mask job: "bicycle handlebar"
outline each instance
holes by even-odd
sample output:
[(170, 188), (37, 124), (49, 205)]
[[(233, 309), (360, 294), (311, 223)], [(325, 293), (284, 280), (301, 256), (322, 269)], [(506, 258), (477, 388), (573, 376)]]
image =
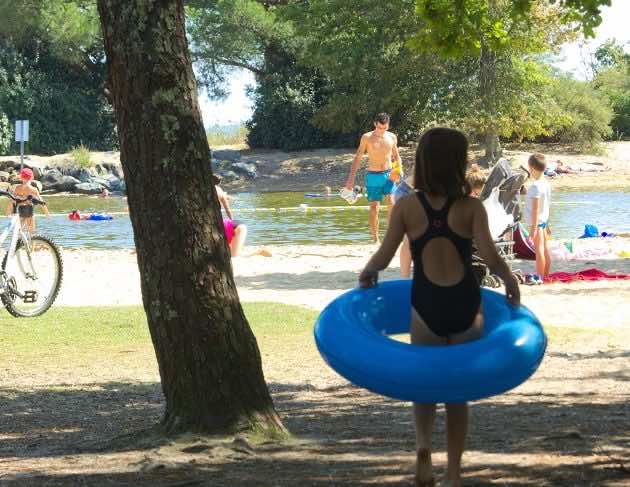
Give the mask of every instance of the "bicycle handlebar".
[(1, 190), (0, 191), (0, 196), (5, 196), (11, 199), (15, 202), (17, 203), (21, 203), (29, 201), (33, 203), (35, 205), (47, 205), (46, 201), (41, 200), (30, 195), (25, 198), (18, 198), (9, 192)]

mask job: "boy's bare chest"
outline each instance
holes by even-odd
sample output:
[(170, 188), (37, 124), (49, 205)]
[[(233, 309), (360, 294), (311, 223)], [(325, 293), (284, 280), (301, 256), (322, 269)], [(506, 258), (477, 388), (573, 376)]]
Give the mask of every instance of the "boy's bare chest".
[(393, 146), (393, 139), (388, 136), (381, 136), (371, 135), (368, 140), (368, 147), (371, 151), (381, 153), (386, 153), (392, 150)]

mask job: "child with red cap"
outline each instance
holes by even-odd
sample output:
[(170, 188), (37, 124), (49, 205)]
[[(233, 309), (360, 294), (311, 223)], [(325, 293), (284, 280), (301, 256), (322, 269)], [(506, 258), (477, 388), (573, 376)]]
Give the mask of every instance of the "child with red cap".
[[(37, 188), (32, 185), (33, 175), (32, 169), (25, 167), (20, 171), (19, 175), (22, 182), (13, 188), (13, 195), (17, 198), (23, 199), (29, 196), (38, 199), (42, 199)], [(6, 215), (8, 216), (17, 211), (19, 213), (22, 225), (27, 225), (30, 233), (32, 235), (35, 227), (33, 215), (33, 204), (29, 201), (22, 202), (16, 205), (13, 201), (10, 201), (6, 210)], [(43, 205), (43, 210), (46, 215), (49, 214), (47, 206)]]

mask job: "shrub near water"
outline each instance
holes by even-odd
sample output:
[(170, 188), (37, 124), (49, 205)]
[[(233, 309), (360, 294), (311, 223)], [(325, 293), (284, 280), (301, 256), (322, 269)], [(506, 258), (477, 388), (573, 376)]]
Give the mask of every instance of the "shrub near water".
[(92, 166), (93, 164), (91, 157), (89, 148), (82, 144), (78, 146), (76, 146), (72, 149), (70, 153), (75, 162), (82, 168), (87, 168)]
[(248, 129), (243, 125), (238, 125), (220, 126), (216, 125), (209, 128), (208, 130), (207, 137), (210, 147), (229, 145), (242, 145), (246, 143), (248, 135)]
[(5, 114), (0, 111), (0, 155), (7, 153), (11, 145), (11, 130), (9, 122)]

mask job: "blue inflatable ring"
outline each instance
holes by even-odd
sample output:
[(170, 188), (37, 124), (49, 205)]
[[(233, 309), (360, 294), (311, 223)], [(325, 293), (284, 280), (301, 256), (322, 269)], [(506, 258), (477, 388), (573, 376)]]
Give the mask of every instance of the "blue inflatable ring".
[(86, 220), (97, 221), (106, 221), (113, 220), (113, 218), (111, 215), (100, 213), (91, 213), (86, 219)]
[(484, 335), (479, 340), (445, 347), (412, 345), (392, 339), (386, 335), (409, 333), (411, 313), (410, 300), (411, 280), (399, 280), (380, 283), (374, 288), (352, 290), (333, 300), (321, 313), (316, 323), (314, 333), (317, 346), (321, 355), (334, 370), (354, 384), (380, 394), (401, 400), (425, 403), (460, 402), (485, 398), (505, 392), (521, 384), (535, 372), (542, 360), (546, 348), (547, 338), (538, 319), (525, 307), (514, 308), (507, 303), (504, 295), (482, 288), (484, 318)]

